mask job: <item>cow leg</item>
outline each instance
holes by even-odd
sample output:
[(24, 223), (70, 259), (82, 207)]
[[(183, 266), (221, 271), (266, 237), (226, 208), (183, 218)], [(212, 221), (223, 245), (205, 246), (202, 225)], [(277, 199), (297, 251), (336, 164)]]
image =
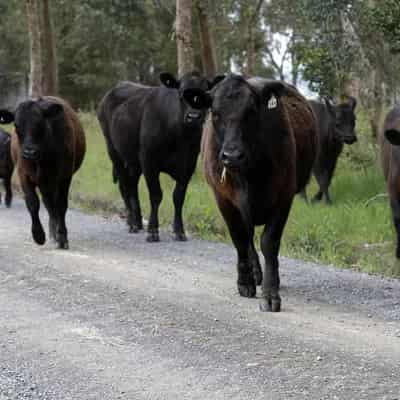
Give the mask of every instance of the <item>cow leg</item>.
[(395, 228), (396, 234), (396, 258), (400, 259), (400, 198), (396, 198), (399, 197), (395, 195), (391, 195), (390, 198), (390, 206), (391, 204), (393, 223)]
[(322, 199), (324, 195), (325, 199), (325, 200), (327, 204), (332, 204), (331, 199), (329, 193), (329, 187), (331, 179), (332, 174), (330, 174), (328, 170), (324, 170), (317, 178), (317, 181), (319, 186), (319, 190), (317, 194), (314, 197), (312, 201), (314, 202), (323, 200)]
[(114, 164), (113, 169), (113, 173), (118, 179), (118, 184), (120, 193), (125, 205), (127, 212), (127, 222), (129, 229), (129, 233), (138, 232), (133, 226), (133, 219), (130, 200), (129, 191), (129, 176), (127, 168), (122, 166), (116, 167)]
[(118, 172), (119, 189), (125, 204), (128, 214), (127, 218), (127, 222), (129, 227), (129, 233), (136, 233), (143, 228), (143, 224), (140, 205), (138, 193), (138, 183), (140, 178), (141, 172), (140, 167), (133, 169), (130, 175), (128, 169), (123, 167), (124, 168), (119, 169)]
[(131, 210), (131, 219), (130, 232), (135, 233), (142, 229), (143, 229), (143, 220), (141, 212), (140, 202), (138, 192), (138, 185), (141, 173), (140, 166), (138, 168), (132, 171), (129, 187), (130, 188), (129, 193), (129, 199)]
[(4, 182), (4, 187), (6, 192), (5, 197), (5, 201), (6, 207), (10, 207), (12, 202), (12, 198), (11, 179), (11, 175), (4, 178), (3, 184)]
[(69, 244), (67, 234), (67, 230), (65, 220), (66, 213), (68, 208), (68, 199), (69, 189), (71, 181), (71, 176), (61, 182), (59, 186), (56, 201), (57, 213), (58, 219), (57, 223), (56, 240), (58, 243), (58, 249), (69, 249)]
[(159, 172), (153, 172), (149, 173), (145, 172), (145, 177), (147, 185), (149, 192), (151, 207), (150, 215), (148, 225), (148, 234), (146, 240), (149, 242), (157, 242), (160, 240), (159, 235), (159, 225), (158, 214), (159, 206), (162, 200), (162, 190), (160, 185), (159, 176)]
[(54, 241), (56, 241), (56, 237), (58, 217), (56, 201), (56, 194), (51, 190), (41, 190), (42, 194), (42, 198), (49, 215), (49, 234), (50, 238)]
[(46, 239), (44, 230), (39, 217), (40, 201), (35, 189), (34, 185), (26, 181), (22, 183), (22, 188), (24, 192), (26, 205), (31, 216), (32, 223), (31, 228), (32, 235), (35, 242), (40, 245), (44, 244)]
[(258, 254), (255, 248), (253, 240), (251, 240), (251, 243), (249, 247), (249, 257), (253, 273), (253, 276), (257, 286), (261, 285), (263, 276)]
[(221, 198), (217, 197), (218, 206), (228, 227), (233, 243), (237, 251), (238, 261), (237, 263), (238, 277), (237, 283), (239, 294), (244, 297), (254, 297), (256, 294), (256, 283), (253, 272), (254, 259), (250, 259), (249, 254), (251, 250), (254, 231), (250, 232), (244, 222), (239, 210), (228, 201)]
[(285, 207), (269, 221), (268, 222), (268, 229), (265, 227), (261, 237), (261, 247), (265, 260), (265, 267), (262, 286), (263, 290), (260, 306), (261, 311), (271, 311), (276, 312), (280, 311), (281, 305), (281, 299), (279, 293), (280, 282), (279, 273), (279, 262), (278, 257), (282, 233), (287, 220), (290, 209), (290, 204)]
[(185, 235), (183, 222), (182, 215), (182, 210), (188, 184), (188, 182), (183, 183), (177, 182), (173, 194), (173, 199), (175, 211), (173, 224), (173, 228), (175, 236), (175, 240), (180, 241), (186, 241), (187, 239), (186, 235)]

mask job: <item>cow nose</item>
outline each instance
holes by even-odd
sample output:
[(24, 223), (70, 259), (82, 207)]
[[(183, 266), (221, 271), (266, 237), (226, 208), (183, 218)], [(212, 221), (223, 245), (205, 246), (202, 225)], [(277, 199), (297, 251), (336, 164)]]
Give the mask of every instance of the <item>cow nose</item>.
[(201, 115), (201, 112), (197, 111), (189, 111), (187, 115), (189, 119), (193, 120), (200, 119)]
[(29, 148), (25, 148), (23, 151), (23, 158), (27, 160), (36, 160), (38, 157), (38, 151), (37, 149)]
[(222, 153), (222, 158), (221, 156), (222, 161), (225, 166), (234, 166), (241, 163), (244, 159), (244, 154), (245, 153), (240, 150), (231, 150), (233, 151), (224, 150)]

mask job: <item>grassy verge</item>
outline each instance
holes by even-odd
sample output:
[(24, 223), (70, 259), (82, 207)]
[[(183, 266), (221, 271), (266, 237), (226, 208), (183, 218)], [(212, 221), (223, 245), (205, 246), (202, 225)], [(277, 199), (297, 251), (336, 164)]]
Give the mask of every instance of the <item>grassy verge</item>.
[[(299, 198), (295, 200), (283, 238), (281, 250), (282, 255), (358, 269), (364, 271), (395, 276), (400, 276), (400, 263), (394, 258), (394, 232), (391, 221), (385, 186), (379, 163), (378, 149), (370, 140), (370, 134), (366, 116), (360, 114), (358, 118), (359, 141), (351, 146), (346, 146), (340, 160), (331, 188), (333, 207), (323, 204), (311, 205), (307, 204)], [(109, 212), (123, 212), (123, 205), (118, 189), (111, 181), (111, 166), (96, 118), (93, 113), (80, 113), (87, 135), (88, 149), (83, 166), (74, 178), (71, 196), (74, 204), (87, 210)], [(184, 218), (187, 231), (193, 235), (208, 239), (230, 242), (229, 234), (215, 204), (213, 197), (198, 168), (189, 188), (184, 209)], [(172, 199), (173, 182), (168, 176), (162, 175), (162, 184), (164, 195), (160, 211), (160, 221), (162, 225), (170, 227), (173, 212)], [(149, 209), (148, 193), (142, 178), (140, 184), (140, 195), (144, 217), (148, 217)], [(313, 195), (316, 190), (314, 179), (308, 187), (308, 195)]]

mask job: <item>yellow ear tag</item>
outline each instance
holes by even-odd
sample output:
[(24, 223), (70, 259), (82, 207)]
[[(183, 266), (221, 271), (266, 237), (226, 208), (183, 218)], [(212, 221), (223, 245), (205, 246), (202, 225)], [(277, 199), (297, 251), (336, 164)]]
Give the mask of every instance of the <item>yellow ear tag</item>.
[(226, 179), (226, 169), (224, 166), (223, 168), (220, 179), (220, 183), (223, 184), (225, 183)]
[(271, 109), (276, 108), (278, 103), (277, 104), (277, 99), (273, 94), (268, 101), (267, 105), (268, 109)]

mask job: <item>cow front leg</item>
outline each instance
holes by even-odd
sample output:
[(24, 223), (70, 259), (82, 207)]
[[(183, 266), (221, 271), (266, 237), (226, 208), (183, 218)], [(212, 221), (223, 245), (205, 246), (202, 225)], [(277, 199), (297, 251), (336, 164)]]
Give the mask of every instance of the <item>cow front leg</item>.
[(29, 182), (22, 180), (22, 188), (24, 192), (25, 200), (26, 205), (31, 217), (31, 228), (32, 236), (34, 240), (37, 244), (42, 245), (45, 243), (46, 239), (45, 233), (39, 217), (40, 202), (37, 194), (35, 186)]
[(54, 190), (49, 190), (41, 189), (42, 198), (49, 215), (49, 235), (52, 240), (56, 242), (57, 230), (58, 216), (57, 212), (56, 197)]
[(149, 193), (151, 209), (150, 214), (148, 225), (148, 234), (146, 240), (149, 242), (157, 242), (160, 240), (159, 235), (159, 227), (158, 212), (160, 204), (162, 200), (162, 190), (160, 184), (159, 177), (159, 173), (150, 172), (152, 173), (145, 173), (145, 177)]
[(182, 216), (182, 210), (188, 184), (188, 182), (184, 183), (177, 182), (173, 194), (173, 199), (175, 211), (173, 225), (173, 229), (175, 236), (175, 240), (180, 241), (186, 241), (187, 239), (185, 234)]
[(68, 178), (60, 183), (56, 201), (57, 211), (57, 223), (56, 240), (58, 244), (58, 249), (69, 249), (69, 245), (67, 229), (65, 220), (66, 214), (68, 207), (68, 197), (71, 178)]
[(266, 311), (279, 312), (281, 308), (281, 299), (279, 293), (280, 284), (279, 269), (279, 262), (278, 257), (281, 239), (284, 227), (285, 226), (290, 209), (290, 204), (279, 211), (268, 223), (268, 229), (265, 227), (261, 237), (261, 247), (265, 260), (265, 267), (262, 286), (262, 297), (260, 305), (260, 311)]
[(230, 235), (237, 252), (237, 267), (238, 275), (237, 286), (240, 295), (244, 297), (254, 297), (256, 294), (256, 281), (253, 272), (253, 260), (250, 256), (251, 248), (251, 244), (253, 239), (254, 229), (250, 232), (246, 223), (245, 223), (239, 210), (228, 201), (221, 197), (217, 196), (217, 204), (229, 229)]

